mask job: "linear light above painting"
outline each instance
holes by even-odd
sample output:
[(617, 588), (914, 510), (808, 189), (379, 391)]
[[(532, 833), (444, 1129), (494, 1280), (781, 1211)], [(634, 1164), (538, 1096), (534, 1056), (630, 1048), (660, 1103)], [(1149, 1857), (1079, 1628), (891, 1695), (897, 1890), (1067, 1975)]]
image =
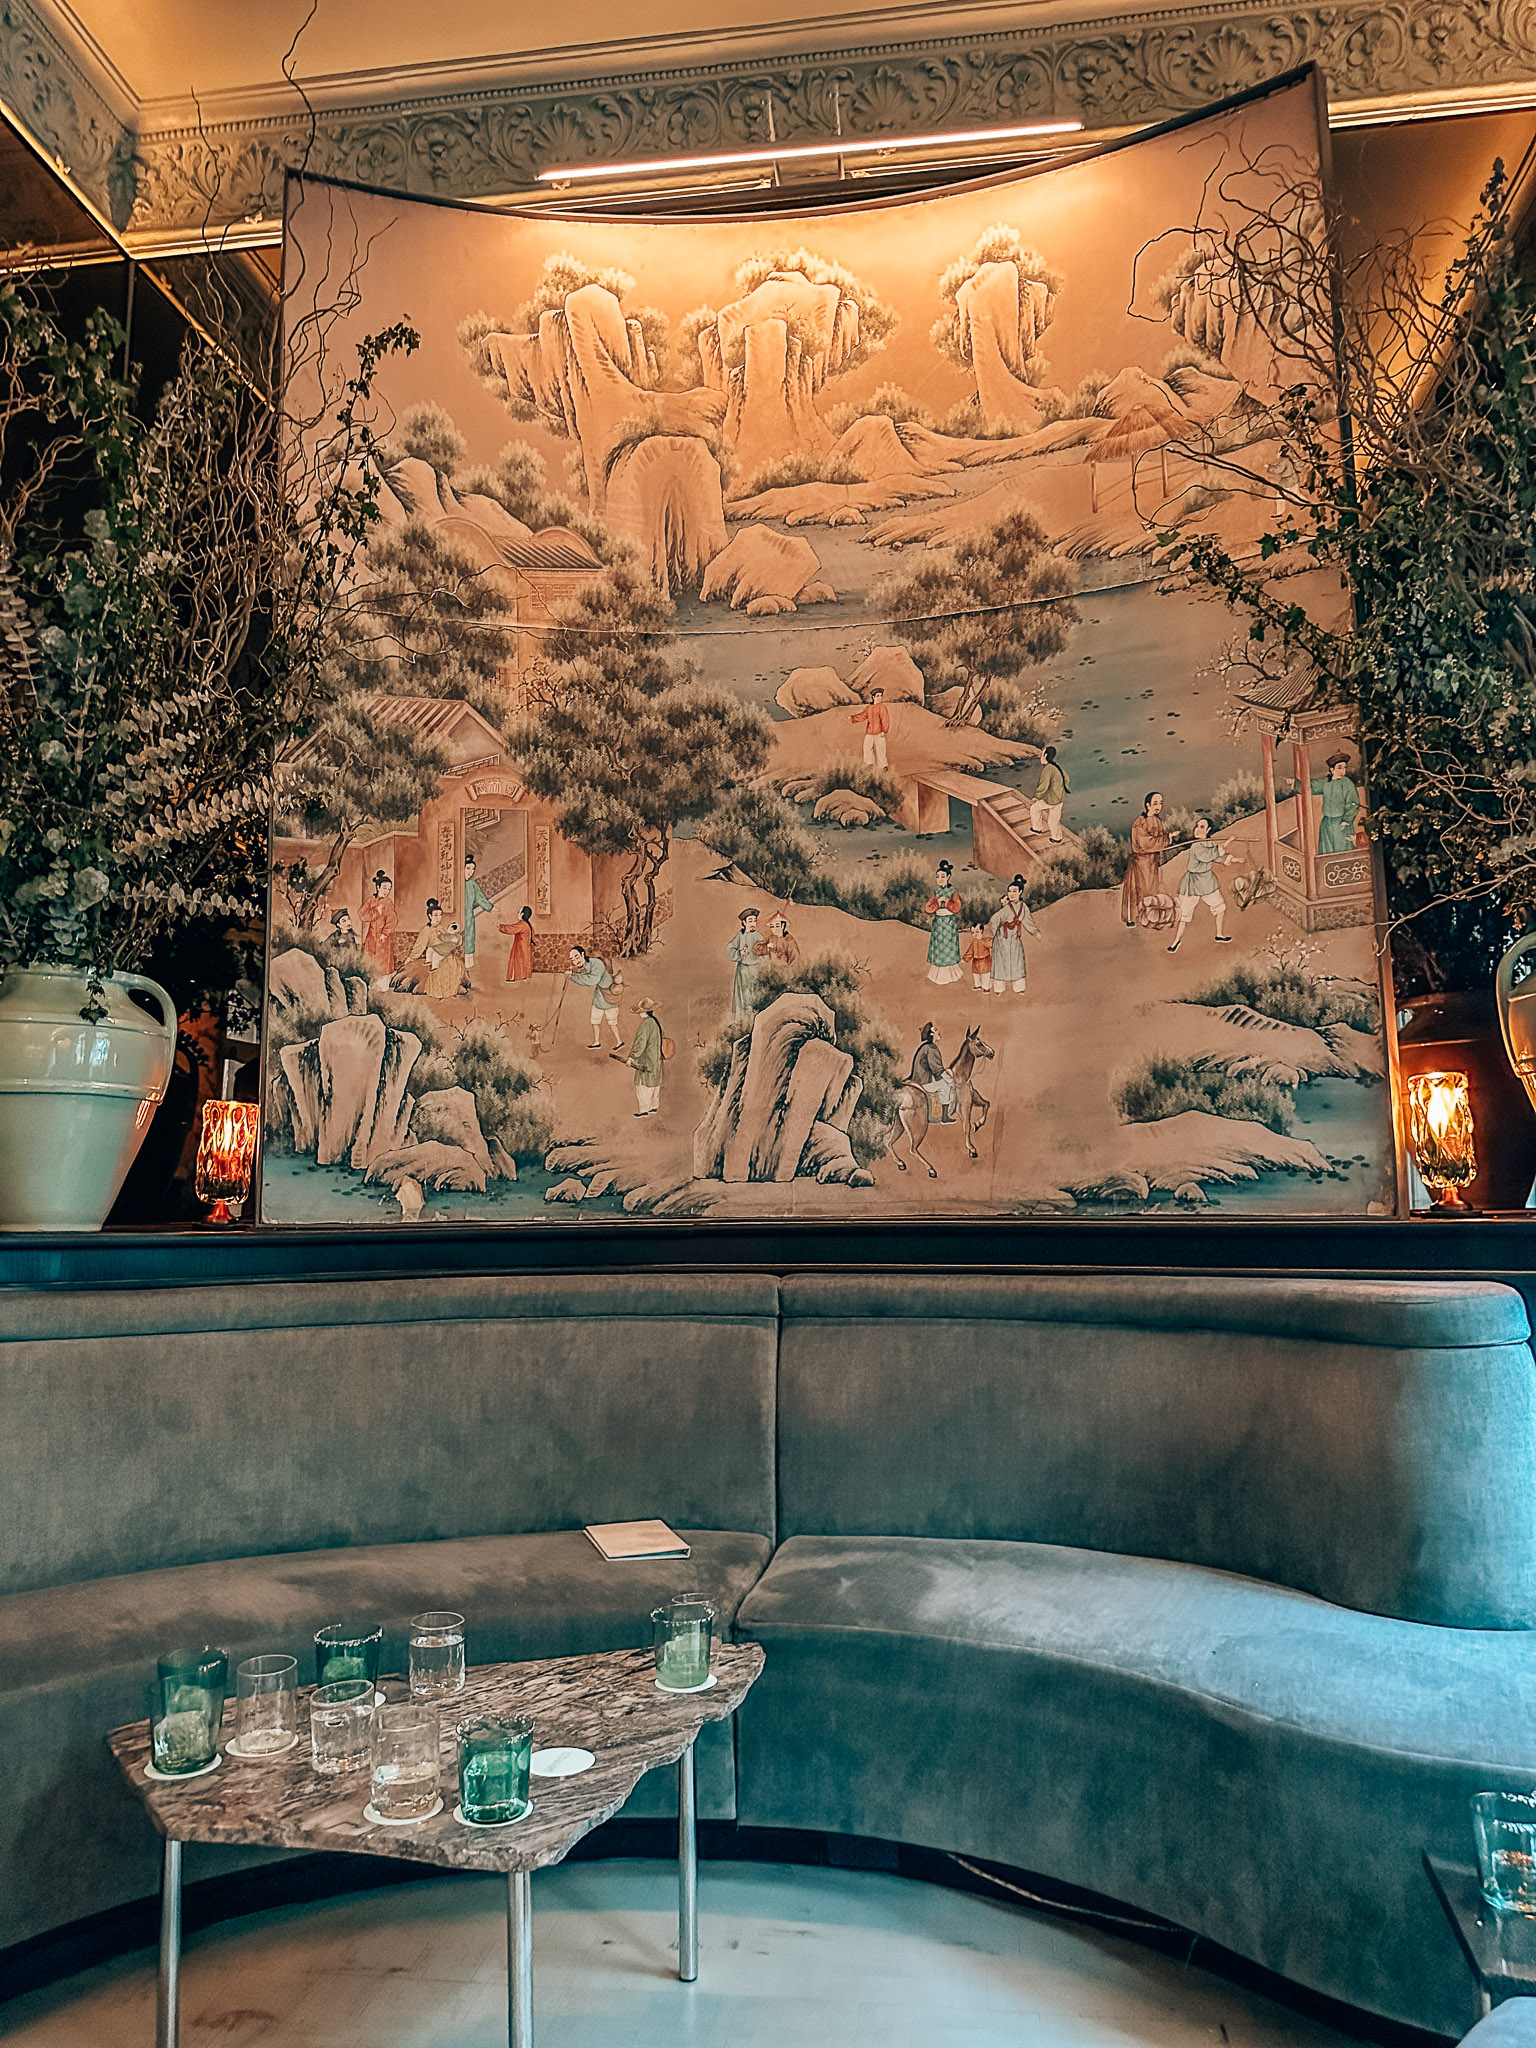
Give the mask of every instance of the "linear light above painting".
[(539, 172), (536, 182), (548, 184), (649, 175), (663, 176), (688, 171), (796, 161), (827, 160), (954, 147), (983, 155), (989, 146), (1010, 141), (1083, 133), (1084, 123), (1073, 120), (1005, 127), (886, 138), (837, 136), (817, 144), (779, 145), (724, 152), (636, 160), (632, 162), (571, 165)]

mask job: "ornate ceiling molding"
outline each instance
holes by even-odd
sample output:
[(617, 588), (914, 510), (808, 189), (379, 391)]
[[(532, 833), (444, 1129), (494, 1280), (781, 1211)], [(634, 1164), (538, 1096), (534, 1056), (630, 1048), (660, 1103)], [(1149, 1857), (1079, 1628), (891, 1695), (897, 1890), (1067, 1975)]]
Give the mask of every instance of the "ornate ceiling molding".
[(430, 89), (375, 105), (318, 105), (312, 124), (296, 95), (292, 111), (178, 126), (155, 126), (147, 109), (129, 136), (28, 0), (0, 0), (0, 96), (120, 224), (137, 231), (194, 230), (278, 215), (288, 165), (425, 197), (484, 198), (526, 191), (542, 168), (764, 143), (770, 102), (778, 141), (825, 140), (841, 114), (843, 132), (870, 141), (929, 130), (1076, 117), (1092, 132), (1150, 123), (1243, 91), (1310, 59), (1321, 65), (1335, 100), (1373, 100), (1536, 81), (1536, 0), (1483, 0), (1474, 8), (1444, 0), (1314, 0), (1310, 6), (1198, 5), (934, 40), (893, 40), (849, 50), (731, 60), (538, 83), (517, 77), (444, 91), (435, 74)]
[(0, 102), (37, 146), (119, 230), (127, 224), (133, 209), (137, 169), (130, 111), (114, 98), (108, 81), (97, 75), (27, 0), (0, 0)]

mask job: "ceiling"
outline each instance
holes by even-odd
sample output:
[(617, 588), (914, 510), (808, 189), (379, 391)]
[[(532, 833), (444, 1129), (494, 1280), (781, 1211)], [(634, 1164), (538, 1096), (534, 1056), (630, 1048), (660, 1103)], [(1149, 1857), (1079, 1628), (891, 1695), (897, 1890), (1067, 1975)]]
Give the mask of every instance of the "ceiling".
[(1069, 15), (1080, 20), (1110, 11), (1105, 0), (930, 0), (924, 5), (892, 4), (892, 0), (842, 0), (834, 10), (817, 10), (801, 0), (650, 0), (642, 10), (622, 0), (567, 0), (557, 9), (528, 4), (489, 6), (479, 0), (320, 0), (177, 0), (52, 0), (51, 16), (83, 45), (133, 108), (153, 115), (188, 102), (259, 96), (281, 87), (285, 57), (297, 38), (293, 72), (304, 83), (351, 95), (364, 82), (372, 92), (388, 81), (465, 75), (478, 69), (503, 77), (526, 67), (550, 77), (645, 56), (685, 55), (728, 37), (734, 47), (831, 48), (877, 34), (936, 36), (1017, 28)]

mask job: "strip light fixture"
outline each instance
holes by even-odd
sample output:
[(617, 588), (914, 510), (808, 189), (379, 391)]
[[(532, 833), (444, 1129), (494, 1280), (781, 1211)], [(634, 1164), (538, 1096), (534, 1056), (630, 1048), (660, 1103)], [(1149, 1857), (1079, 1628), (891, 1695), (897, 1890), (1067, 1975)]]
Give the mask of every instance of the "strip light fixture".
[(788, 146), (772, 144), (761, 148), (718, 153), (648, 159), (616, 164), (590, 164), (539, 171), (536, 182), (548, 184), (784, 162), (788, 161), (835, 158), (1073, 134), (1083, 131), (1082, 121), (1066, 121), (885, 139), (839, 136), (822, 143)]

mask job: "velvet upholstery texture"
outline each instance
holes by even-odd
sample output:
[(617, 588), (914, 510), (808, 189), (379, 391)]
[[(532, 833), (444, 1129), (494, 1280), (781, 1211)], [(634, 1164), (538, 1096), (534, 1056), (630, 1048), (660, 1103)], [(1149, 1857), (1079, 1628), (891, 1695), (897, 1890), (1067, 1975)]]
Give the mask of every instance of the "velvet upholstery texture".
[(1473, 2016), (1470, 1978), (1420, 1859), (1423, 1848), (1467, 1860), (1472, 1792), (1536, 1783), (1536, 1633), (1445, 1629), (1360, 1614), (1291, 1590), (1197, 1566), (1052, 1546), (936, 1538), (796, 1538), (785, 1543), (738, 1615), (738, 1634), (764, 1644), (767, 1665), (739, 1719), (740, 1821), (902, 1839), (1037, 1870), (1166, 1916), (1298, 1982), (1417, 2025), (1459, 2034)]
[(814, 1276), (785, 1281), (779, 1386), (780, 1536), (891, 1534), (1054, 1543), (1202, 1564), (1269, 1580), (1371, 1612), (1465, 1628), (1526, 1628), (1536, 1622), (1536, 1490), (1510, 1478), (1536, 1469), (1536, 1396), (1521, 1297), (1499, 1286), (1191, 1279)]
[(496, 1533), (515, 1534), (657, 1515), (679, 1525), (773, 1533), (773, 1414), (777, 1296), (774, 1282), (730, 1275), (677, 1278), (408, 1280), (0, 1298), (0, 1593), (217, 1558)]
[[(767, 1669), (736, 1719), (734, 1801), (745, 1823), (888, 1836), (1020, 1864), (1156, 1911), (1302, 1983), (1400, 2020), (1454, 2034), (1470, 2019), (1470, 1982), (1421, 1864), (1424, 1848), (1468, 1856), (1470, 1792), (1536, 1782), (1536, 1385), (1521, 1298), (1499, 1286), (1185, 1278), (843, 1276), (487, 1279), (0, 1296), (0, 1744), (21, 1769), (0, 1822), (0, 1945), (153, 1889), (155, 1838), (107, 1761), (102, 1732), (141, 1713), (152, 1656), (177, 1636), (301, 1652), (321, 1621), (455, 1605), (469, 1615), (471, 1657), (527, 1656), (645, 1641), (647, 1611), (665, 1591), (700, 1587), (768, 1648)], [(698, 1536), (685, 1563), (606, 1566), (578, 1525), (657, 1514)], [(700, 1739), (702, 1809), (732, 1811), (730, 1735)], [(659, 1773), (632, 1810), (656, 1811), (671, 1792)]]
[[(687, 1530), (690, 1558), (609, 1563), (578, 1530), (281, 1555), (143, 1572), (12, 1596), (0, 1603), (6, 1650), (0, 1670), (0, 1754), (6, 1758), (6, 1799), (0, 1803), (0, 1866), (21, 1878), (0, 1890), (0, 1946), (153, 1891), (158, 1880), (158, 1839), (105, 1747), (104, 1732), (148, 1712), (148, 1684), (157, 1654), (176, 1644), (214, 1642), (238, 1658), (267, 1650), (298, 1656), (302, 1684), (314, 1681), (313, 1632), (332, 1620), (385, 1623), (384, 1670), (406, 1669), (406, 1624), (411, 1613), (446, 1606), (465, 1613), (470, 1662), (566, 1655), (649, 1644), (651, 1609), (675, 1592), (702, 1589), (717, 1607), (724, 1631), (769, 1557), (767, 1537), (749, 1533)], [(734, 1812), (733, 1724), (706, 1727), (698, 1743), (699, 1807), (706, 1818), (729, 1818)], [(656, 1771), (643, 1779), (625, 1810), (635, 1816), (676, 1812), (673, 1774)], [(210, 1864), (226, 1870), (262, 1857), (189, 1851), (189, 1877)], [(539, 1743), (560, 1743), (560, 1729), (539, 1727)], [(255, 1768), (226, 1759), (224, 1770)]]

